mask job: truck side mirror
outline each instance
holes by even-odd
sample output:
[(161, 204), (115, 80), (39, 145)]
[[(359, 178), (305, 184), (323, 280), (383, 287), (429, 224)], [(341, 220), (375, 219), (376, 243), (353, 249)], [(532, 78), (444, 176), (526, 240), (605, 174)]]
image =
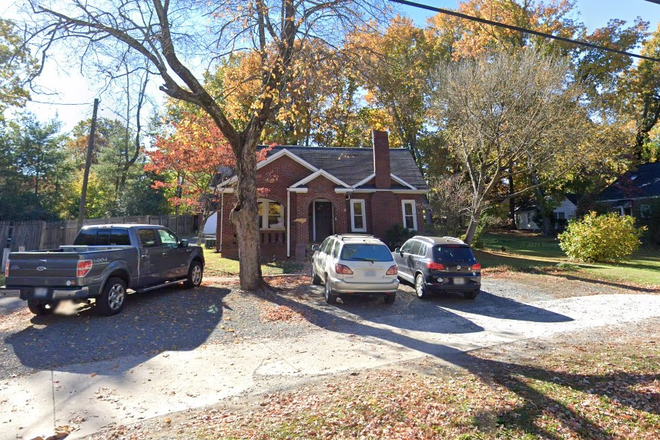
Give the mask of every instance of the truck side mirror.
[(188, 247), (189, 243), (187, 239), (181, 239), (179, 243), (179, 247)]

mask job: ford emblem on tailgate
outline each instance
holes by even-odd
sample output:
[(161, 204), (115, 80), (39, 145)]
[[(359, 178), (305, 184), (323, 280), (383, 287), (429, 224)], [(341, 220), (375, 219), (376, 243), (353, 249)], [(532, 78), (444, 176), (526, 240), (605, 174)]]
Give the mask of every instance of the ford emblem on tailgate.
[(40, 272), (41, 272), (46, 270), (47, 268), (43, 266), (39, 266), (35, 269)]

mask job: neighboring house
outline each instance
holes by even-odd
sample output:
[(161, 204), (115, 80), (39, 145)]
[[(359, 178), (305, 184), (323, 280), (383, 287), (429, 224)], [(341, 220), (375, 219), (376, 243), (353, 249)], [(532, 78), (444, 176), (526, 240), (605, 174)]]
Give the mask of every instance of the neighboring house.
[[(517, 228), (523, 230), (541, 230), (540, 226), (535, 223), (534, 219), (537, 215), (536, 205), (530, 204), (519, 206), (516, 211), (516, 220)], [(553, 210), (553, 213), (556, 223), (565, 223), (574, 218), (577, 208), (577, 197), (572, 194), (567, 194), (558, 207)]]
[[(295, 258), (299, 260), (305, 259), (312, 243), (320, 243), (329, 235), (343, 233), (368, 233), (384, 239), (386, 231), (394, 225), (399, 224), (406, 228), (419, 231), (423, 229), (422, 202), (428, 186), (408, 149), (389, 149), (387, 132), (373, 131), (373, 148), (332, 148), (289, 146), (276, 146), (269, 151), (265, 160), (257, 164), (258, 187), (266, 189), (267, 195), (259, 199), (259, 217), (262, 258)], [(217, 248), (225, 257), (238, 258), (237, 237), (228, 216), (235, 203), (232, 184), (236, 181), (232, 178), (220, 186), (221, 206), (218, 212), (217, 233)]]
[(652, 205), (660, 200), (660, 162), (639, 165), (636, 170), (626, 172), (600, 194), (597, 201), (609, 204), (613, 211), (618, 212), (622, 215), (631, 215), (641, 218), (649, 217)]

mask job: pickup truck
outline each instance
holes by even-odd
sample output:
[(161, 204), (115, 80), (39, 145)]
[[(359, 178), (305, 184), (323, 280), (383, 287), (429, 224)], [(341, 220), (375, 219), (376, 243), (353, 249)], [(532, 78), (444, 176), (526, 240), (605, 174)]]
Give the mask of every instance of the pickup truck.
[(2, 288), (8, 294), (18, 294), (22, 300), (26, 300), (29, 310), (36, 315), (52, 314), (62, 300), (85, 302), (94, 299), (97, 312), (107, 316), (119, 313), (124, 305), (128, 288), (138, 292), (144, 292), (182, 281), (188, 287), (195, 287), (201, 284), (204, 266), (204, 255), (201, 247), (189, 245), (187, 240), (181, 240), (170, 230), (158, 225), (89, 225), (80, 230), (73, 245), (62, 246), (57, 250), (14, 252), (10, 253), (5, 268), (5, 284)]

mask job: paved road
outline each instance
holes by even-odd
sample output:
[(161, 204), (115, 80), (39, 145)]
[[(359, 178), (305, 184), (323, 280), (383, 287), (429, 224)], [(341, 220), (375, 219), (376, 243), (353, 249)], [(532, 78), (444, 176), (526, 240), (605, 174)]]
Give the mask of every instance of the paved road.
[[(97, 317), (85, 310), (75, 310), (47, 318), (32, 318), (28, 325), (5, 326), (2, 334), (4, 363), (8, 366), (0, 374), (0, 440), (33, 437), (53, 432), (54, 426), (71, 425), (79, 428), (69, 438), (80, 438), (110, 424), (125, 424), (168, 413), (213, 404), (222, 399), (284, 389), (318, 377), (382, 366), (427, 356), (452, 364), (465, 351), (509, 342), (606, 325), (660, 317), (660, 296), (642, 292), (619, 294), (620, 288), (603, 286), (592, 292), (588, 284), (579, 284), (588, 295), (557, 299), (551, 286), (535, 289), (506, 280), (486, 280), (482, 293), (474, 302), (450, 295), (423, 301), (415, 298), (410, 287), (403, 288), (392, 307), (379, 300), (354, 300), (334, 306), (324, 304), (320, 287), (310, 287), (303, 295), (243, 300), (226, 289), (214, 287), (184, 291), (174, 288), (157, 295), (144, 295), (132, 300), (121, 314), (110, 318)], [(264, 323), (258, 314), (279, 305), (288, 305), (306, 318), (306, 323)]]

